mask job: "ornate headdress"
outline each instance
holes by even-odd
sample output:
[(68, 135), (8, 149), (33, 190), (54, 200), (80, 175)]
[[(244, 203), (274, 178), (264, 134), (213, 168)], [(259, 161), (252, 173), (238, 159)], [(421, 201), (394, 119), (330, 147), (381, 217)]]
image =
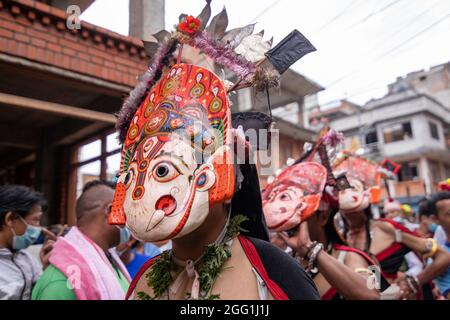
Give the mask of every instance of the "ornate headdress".
[[(298, 160), (292, 165), (287, 167), (270, 183), (267, 186), (263, 193), (263, 204), (264, 212), (269, 229), (279, 232), (289, 230), (297, 226), (303, 221), (307, 219), (318, 210), (325, 189), (325, 185), (336, 186), (336, 180), (332, 173), (328, 158), (330, 158), (326, 148), (334, 149), (338, 144), (342, 142), (343, 136), (335, 131), (325, 128), (320, 134), (318, 141)], [(317, 161), (313, 161), (317, 152), (318, 156)]]
[[(225, 9), (208, 23), (211, 13), (210, 0), (206, 5), (199, 17), (182, 15), (174, 32), (161, 31), (153, 36), (159, 41), (144, 43), (148, 53), (153, 57), (153, 62), (126, 100), (118, 116), (117, 127), (120, 141), (123, 145), (121, 164), (112, 210), (109, 219), (111, 224), (126, 224), (138, 239), (149, 241), (155, 241), (180, 237), (191, 232), (203, 223), (213, 205), (231, 200), (235, 191), (235, 176), (231, 145), (231, 113), (227, 93), (250, 85), (261, 91), (278, 84), (280, 74), (299, 58), (316, 49), (296, 30), (270, 51), (271, 41), (263, 42), (261, 33), (253, 34), (254, 25), (226, 31), (228, 20)], [(238, 79), (233, 84), (222, 80), (210, 70), (196, 65), (181, 63), (183, 45), (195, 48), (214, 62), (232, 71)], [(178, 60), (176, 64), (173, 55), (178, 49)], [(263, 64), (266, 60), (271, 63)]]

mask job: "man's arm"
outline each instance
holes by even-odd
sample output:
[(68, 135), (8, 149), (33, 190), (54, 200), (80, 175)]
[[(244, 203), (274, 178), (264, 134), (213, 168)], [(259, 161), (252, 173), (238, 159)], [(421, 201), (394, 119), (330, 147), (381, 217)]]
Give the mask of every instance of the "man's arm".
[(347, 299), (351, 299), (355, 300), (359, 299), (364, 300), (379, 300), (380, 296), (378, 290), (369, 288), (367, 284), (369, 273), (361, 273), (353, 271), (355, 270), (368, 270), (368, 265), (366, 261), (356, 253), (348, 252), (346, 258), (345, 264), (340, 263), (338, 260), (322, 250), (317, 257), (317, 266), (319, 271), (331, 285), (333, 287), (343, 296)]

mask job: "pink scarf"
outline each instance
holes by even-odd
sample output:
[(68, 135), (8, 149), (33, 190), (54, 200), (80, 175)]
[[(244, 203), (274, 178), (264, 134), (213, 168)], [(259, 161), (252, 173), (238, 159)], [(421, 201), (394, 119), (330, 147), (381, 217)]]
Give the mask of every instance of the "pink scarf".
[[(52, 265), (66, 275), (71, 285), (78, 300), (124, 300), (125, 294), (116, 276), (116, 272), (102, 249), (90, 239), (86, 236), (76, 227), (72, 227), (65, 237), (60, 237), (55, 243), (49, 260)], [(110, 252), (115, 264), (129, 281), (131, 280), (128, 272), (115, 251), (111, 249)]]

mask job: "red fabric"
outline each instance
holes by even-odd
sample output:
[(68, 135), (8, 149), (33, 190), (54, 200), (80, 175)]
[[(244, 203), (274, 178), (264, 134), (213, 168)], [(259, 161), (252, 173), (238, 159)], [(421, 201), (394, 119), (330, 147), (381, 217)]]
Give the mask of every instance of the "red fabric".
[(364, 252), (358, 249), (350, 247), (343, 245), (335, 244), (334, 247), (334, 249), (344, 251), (357, 253), (358, 254), (365, 258), (370, 265), (377, 265), (373, 259), (368, 255)]
[(335, 295), (337, 294), (337, 290), (334, 288), (330, 288), (321, 298), (321, 300), (332, 300)]
[(383, 261), (383, 260), (392, 255), (403, 247), (401, 243), (394, 243), (389, 247), (377, 254), (376, 257), (379, 262)]
[(263, 279), (265, 282), (268, 288), (275, 300), (289, 300), (288, 296), (284, 292), (275, 282), (270, 279), (255, 247), (250, 240), (243, 236), (239, 236), (238, 238), (245, 253), (247, 257), (252, 265)]
[[(287, 296), (281, 288), (274, 282), (270, 279), (264, 267), (257, 251), (252, 242), (243, 236), (239, 236), (238, 238), (246, 255), (249, 260), (251, 264), (258, 272), (265, 282), (269, 290), (273, 296), (277, 300), (288, 300)], [(125, 298), (127, 301), (132, 294), (135, 289), (138, 282), (142, 276), (154, 262), (160, 256), (156, 256), (145, 263), (140, 269), (132, 281), (129, 288)]]
[(129, 298), (132, 294), (138, 282), (142, 276), (148, 269), (160, 256), (161, 255), (158, 255), (149, 260), (145, 263), (144, 263), (135, 276), (130, 285), (128, 291), (126, 295), (125, 300), (128, 300)]
[(383, 219), (379, 219), (379, 221), (383, 221), (387, 222), (391, 224), (397, 229), (401, 230), (403, 232), (416, 236), (420, 237), (420, 235), (416, 232), (410, 230), (401, 224), (395, 221), (390, 219), (382, 218)]
[[(368, 255), (364, 252), (358, 249), (346, 246), (344, 245), (336, 244), (333, 246), (335, 250), (337, 250), (356, 253), (365, 258), (369, 265), (377, 265), (373, 259)], [(337, 290), (334, 288), (330, 288), (321, 298), (321, 300), (331, 300), (337, 294)], [(385, 276), (384, 272), (382, 276)]]
[[(402, 248), (402, 244), (397, 242), (387, 248), (376, 255), (377, 260), (380, 262), (382, 261), (396, 252)], [(421, 237), (417, 232), (414, 232), (410, 230), (401, 224), (390, 219), (379, 219), (380, 221), (384, 221), (389, 223), (391, 224), (397, 229), (414, 236)], [(420, 257), (419, 254), (418, 257)]]

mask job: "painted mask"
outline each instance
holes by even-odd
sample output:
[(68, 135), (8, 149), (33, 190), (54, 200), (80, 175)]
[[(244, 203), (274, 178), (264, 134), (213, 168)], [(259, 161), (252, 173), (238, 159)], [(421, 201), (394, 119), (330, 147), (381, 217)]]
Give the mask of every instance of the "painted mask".
[(230, 146), (230, 135), (231, 121), (227, 95), (222, 82), (216, 75), (201, 67), (185, 64), (176, 64), (149, 91), (145, 99), (134, 115), (123, 146), (120, 173), (118, 180), (110, 218), (111, 224), (126, 224), (136, 238), (145, 241), (157, 241), (181, 237), (192, 232), (202, 224), (208, 215), (211, 206), (231, 199), (234, 191), (234, 174)]
[(348, 153), (344, 153), (344, 160), (339, 162), (334, 169), (337, 173), (345, 171), (351, 188), (339, 191), (339, 207), (342, 212), (350, 213), (361, 211), (369, 207), (370, 203), (374, 203), (379, 201), (380, 185), (380, 177), (378, 171), (379, 166), (376, 164), (364, 158)]
[(344, 212), (356, 212), (361, 211), (367, 208), (370, 204), (368, 191), (364, 189), (364, 187), (360, 180), (352, 178), (348, 178), (349, 182), (351, 186), (351, 188), (339, 191), (339, 208)]
[(263, 209), (267, 224), (270, 230), (279, 232), (289, 230), (295, 227), (312, 215), (318, 209), (326, 181), (327, 173), (326, 169), (318, 163), (312, 162), (304, 162), (288, 167), (279, 174), (272, 183), (268, 184), (262, 195), (263, 201)]

